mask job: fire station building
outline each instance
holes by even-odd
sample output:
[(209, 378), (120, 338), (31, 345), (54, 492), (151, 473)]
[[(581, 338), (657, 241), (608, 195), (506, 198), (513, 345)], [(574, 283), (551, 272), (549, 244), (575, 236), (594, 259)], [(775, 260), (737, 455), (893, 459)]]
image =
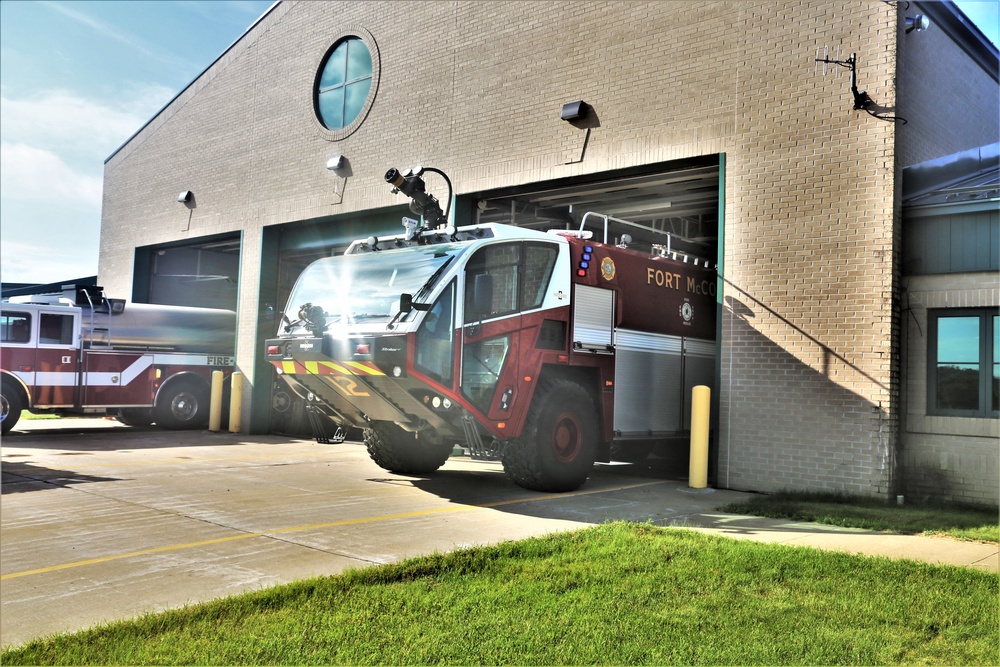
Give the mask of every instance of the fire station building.
[[(231, 308), (238, 313), (237, 366), (245, 375), (244, 431), (297, 433), (305, 424), (264, 358), (263, 341), (277, 332), (292, 284), (310, 261), (342, 252), (352, 239), (401, 232), (408, 201), (392, 193), (383, 176), (389, 168), (432, 167), (448, 174), (455, 225), (496, 222), (542, 229), (598, 229), (605, 216), (624, 223), (637, 244), (664, 245), (717, 266), (717, 320), (710, 476), (713, 486), (743, 490), (813, 490), (998, 504), (1000, 424), (998, 149), (1000, 117), (997, 50), (951, 2), (846, 1), (650, 2), (565, 1), (315, 2), (281, 0), (105, 161), (99, 277), (106, 290), (138, 302)], [(445, 204), (447, 188), (429, 172), (426, 183)]]

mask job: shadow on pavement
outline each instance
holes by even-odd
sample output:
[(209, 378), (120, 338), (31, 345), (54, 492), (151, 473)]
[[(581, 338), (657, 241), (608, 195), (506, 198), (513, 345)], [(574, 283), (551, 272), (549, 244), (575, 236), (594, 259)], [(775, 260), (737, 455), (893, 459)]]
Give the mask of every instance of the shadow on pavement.
[(25, 462), (9, 461), (2, 461), (0, 465), (0, 491), (3, 495), (56, 488), (62, 488), (72, 485), (94, 482), (118, 481), (118, 478), (101, 477), (83, 474), (73, 471), (48, 468)]
[[(63, 424), (52, 428), (34, 427), (30, 430), (20, 430), (16, 427), (3, 437), (5, 447), (47, 450), (68, 450), (84, 452), (129, 451), (178, 447), (221, 446), (244, 444), (247, 434), (223, 432), (216, 433), (205, 430), (167, 430), (154, 427), (135, 427), (120, 425), (101, 426), (91, 423), (82, 425)], [(290, 440), (286, 436), (253, 436), (256, 442), (284, 443)], [(99, 422), (99, 420), (78, 420), (82, 422)]]

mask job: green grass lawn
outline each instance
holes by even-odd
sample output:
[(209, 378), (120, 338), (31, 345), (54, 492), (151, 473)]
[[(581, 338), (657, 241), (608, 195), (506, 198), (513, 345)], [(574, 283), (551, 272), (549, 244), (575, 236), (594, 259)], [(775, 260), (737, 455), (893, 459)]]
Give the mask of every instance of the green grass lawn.
[(750, 542), (640, 524), (612, 523), (579, 531), (432, 556), (310, 580), (37, 642), (0, 654), (2, 664), (657, 664), (937, 664), (992, 665), (998, 664), (998, 576), (973, 570)]
[(25, 420), (34, 420), (57, 419), (61, 419), (60, 415), (52, 414), (39, 413), (39, 414), (34, 413), (27, 410), (23, 410), (20, 416), (20, 419)]
[(723, 512), (811, 522), (904, 534), (943, 534), (959, 539), (989, 542), (1000, 542), (1000, 516), (997, 509), (973, 506), (891, 505), (881, 500), (820, 493), (783, 492), (756, 496), (745, 502), (730, 504), (718, 509)]

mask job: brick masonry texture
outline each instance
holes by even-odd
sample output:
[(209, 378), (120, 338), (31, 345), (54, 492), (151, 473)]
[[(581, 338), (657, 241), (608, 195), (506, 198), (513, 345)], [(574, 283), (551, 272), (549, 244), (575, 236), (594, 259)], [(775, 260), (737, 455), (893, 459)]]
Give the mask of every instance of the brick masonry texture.
[[(242, 231), (239, 364), (252, 384), (266, 389), (270, 377), (254, 378), (262, 228), (401, 204), (381, 179), (387, 167), (425, 164), (446, 170), (459, 194), (710, 154), (725, 153), (724, 285), (717, 442), (718, 485), (739, 489), (816, 489), (885, 496), (893, 492), (899, 412), (897, 306), (898, 126), (853, 110), (846, 69), (824, 75), (813, 59), (824, 45), (858, 54), (862, 86), (881, 106), (895, 105), (897, 43), (901, 39), (897, 9), (883, 2), (575, 2), (283, 2), (106, 163), (100, 279), (112, 292), (130, 292), (134, 247)], [(349, 136), (336, 142), (316, 121), (311, 98), (315, 72), (335, 38), (359, 26), (374, 36), (380, 70), (376, 97), (366, 120)], [(566, 164), (580, 157), (582, 133), (558, 118), (562, 104), (579, 98), (591, 104), (599, 118), (582, 163)], [(932, 144), (898, 151), (918, 157), (967, 139), (935, 136)], [(351, 173), (340, 180), (324, 168), (332, 153), (346, 155)], [(174, 201), (182, 189), (195, 192), (195, 207), (187, 209)]]

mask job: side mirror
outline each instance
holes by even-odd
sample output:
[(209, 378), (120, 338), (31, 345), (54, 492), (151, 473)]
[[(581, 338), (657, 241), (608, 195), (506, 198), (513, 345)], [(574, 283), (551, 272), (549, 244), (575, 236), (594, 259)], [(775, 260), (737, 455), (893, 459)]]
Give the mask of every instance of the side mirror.
[(422, 303), (414, 303), (412, 294), (406, 293), (402, 293), (400, 296), (400, 301), (399, 310), (403, 313), (408, 313), (413, 310), (424, 311), (429, 310), (432, 304)]
[(485, 316), (492, 312), (493, 296), (493, 291), (492, 276), (488, 274), (476, 274), (473, 279), (473, 294), (472, 309), (477, 317)]

